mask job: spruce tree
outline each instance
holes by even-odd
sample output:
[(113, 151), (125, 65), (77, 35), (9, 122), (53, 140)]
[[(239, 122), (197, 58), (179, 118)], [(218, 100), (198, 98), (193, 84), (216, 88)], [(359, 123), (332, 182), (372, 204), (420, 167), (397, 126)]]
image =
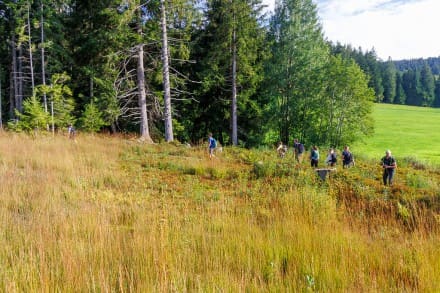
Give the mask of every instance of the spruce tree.
[(227, 139), (232, 145), (237, 145), (240, 138), (244, 138), (248, 131), (244, 125), (249, 113), (256, 105), (253, 99), (259, 84), (262, 79), (261, 68), (261, 54), (263, 50), (264, 31), (261, 27), (259, 18), (261, 14), (261, 2), (246, 0), (209, 0), (206, 12), (206, 27), (197, 38), (197, 50), (196, 54), (202, 56), (198, 67), (197, 78), (203, 82), (200, 90), (200, 113), (196, 119), (203, 122), (203, 132), (212, 131), (223, 144)]
[(397, 74), (396, 69), (394, 63), (390, 58), (388, 61), (382, 64), (383, 69), (382, 72), (382, 82), (384, 90), (383, 95), (384, 97), (383, 102), (388, 103), (393, 103), (396, 96), (396, 80)]
[(436, 81), (435, 88), (435, 92), (434, 90), (435, 96), (433, 103), (433, 107), (440, 108), (440, 79), (439, 77)]
[(421, 105), (424, 106), (431, 106), (434, 99), (435, 82), (434, 77), (430, 68), (426, 62), (425, 63), (420, 73), (420, 84), (422, 97), (422, 101)]
[(406, 102), (406, 95), (403, 87), (402, 74), (398, 72), (397, 71), (396, 78), (396, 95), (394, 101), (395, 104), (405, 104)]

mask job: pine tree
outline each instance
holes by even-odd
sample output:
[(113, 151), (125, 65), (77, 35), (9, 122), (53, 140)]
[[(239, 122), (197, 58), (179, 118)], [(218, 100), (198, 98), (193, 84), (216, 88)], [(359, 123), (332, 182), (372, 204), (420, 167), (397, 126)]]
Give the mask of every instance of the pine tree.
[(435, 82), (434, 77), (428, 64), (427, 65), (426, 61), (420, 73), (420, 84), (422, 97), (422, 101), (421, 105), (424, 106), (431, 106), (434, 99)]
[(396, 69), (394, 63), (390, 58), (388, 61), (382, 64), (383, 69), (382, 70), (382, 82), (384, 90), (384, 94), (383, 92), (384, 97), (383, 102), (388, 103), (393, 103), (395, 99), (396, 95), (396, 80), (397, 74)]
[(89, 132), (96, 132), (100, 130), (105, 124), (105, 122), (102, 117), (102, 113), (95, 105), (92, 100), (92, 102), (91, 102), (85, 106), (85, 109), (80, 120), (81, 127), (84, 131)]
[(421, 94), (420, 81), (420, 72), (419, 72), (415, 70), (409, 70), (402, 74), (402, 85), (405, 93), (406, 99), (406, 104), (408, 105), (421, 106), (423, 101), (423, 99)]
[(394, 101), (395, 104), (405, 104), (406, 102), (406, 95), (403, 87), (402, 74), (398, 72), (397, 71), (396, 78), (396, 95)]
[(223, 135), (228, 133), (229, 142), (234, 145), (238, 144), (240, 138), (246, 137), (248, 131), (245, 127), (245, 122), (249, 111), (256, 106), (253, 99), (257, 88), (262, 79), (261, 70), (262, 66), (260, 55), (263, 49), (264, 32), (260, 25), (261, 1), (239, 0), (210, 0), (206, 13), (206, 27), (197, 38), (197, 50), (195, 54), (200, 55), (202, 59), (198, 66), (197, 73), (197, 78), (203, 82), (202, 86), (199, 90), (201, 95), (199, 108), (201, 112), (196, 119), (202, 122), (205, 126), (201, 135), (205, 135), (209, 131), (213, 131), (222, 143), (227, 139)]
[(374, 89), (376, 98), (376, 102), (380, 102), (383, 101), (384, 97), (384, 90), (383, 86), (380, 66), (377, 55), (374, 49), (374, 47), (371, 51), (367, 51), (365, 54), (366, 64), (367, 62), (367, 67), (366, 71), (367, 73), (370, 77), (369, 82), (369, 86)]
[(435, 97), (433, 103), (433, 107), (440, 108), (440, 79), (439, 77), (436, 81), (435, 88)]

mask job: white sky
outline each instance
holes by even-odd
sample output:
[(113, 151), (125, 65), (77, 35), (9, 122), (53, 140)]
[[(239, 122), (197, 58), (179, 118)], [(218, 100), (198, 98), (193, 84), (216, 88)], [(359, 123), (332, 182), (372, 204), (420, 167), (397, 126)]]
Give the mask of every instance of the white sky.
[[(440, 0), (313, 0), (317, 5), (319, 14), (326, 38), (334, 42), (338, 41), (344, 44), (351, 44), (354, 48), (361, 47), (364, 51), (374, 48), (379, 58), (386, 60), (390, 57), (394, 60), (417, 58), (440, 57)], [(272, 11), (276, 0), (262, 0)]]

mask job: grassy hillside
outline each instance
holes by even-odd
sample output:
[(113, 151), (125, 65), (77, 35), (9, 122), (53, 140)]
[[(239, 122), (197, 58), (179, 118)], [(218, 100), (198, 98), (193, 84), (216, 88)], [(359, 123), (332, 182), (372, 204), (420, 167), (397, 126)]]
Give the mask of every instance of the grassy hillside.
[(137, 141), (117, 138), (79, 136), (76, 144), (64, 137), (29, 137), (10, 134), (0, 134), (0, 247), (0, 290), (7, 292), (59, 291), (63, 292), (94, 291), (160, 292), (265, 291), (319, 291), (323, 292), (408, 291), (440, 292), (440, 236), (439, 171), (401, 162), (393, 189), (380, 185), (380, 170), (373, 162), (358, 160), (354, 169), (339, 170), (326, 182), (320, 181), (308, 165), (296, 166), (291, 155), (281, 160), (272, 152), (251, 151), (227, 148), (213, 160), (208, 159), (205, 149), (168, 145), (144, 145)]
[(372, 137), (354, 145), (352, 149), (356, 152), (367, 155), (368, 157), (381, 159), (386, 149), (391, 149), (396, 158), (410, 157), (420, 161), (440, 164), (440, 109), (384, 104), (376, 104), (374, 110), (373, 114), (375, 122), (375, 133)]

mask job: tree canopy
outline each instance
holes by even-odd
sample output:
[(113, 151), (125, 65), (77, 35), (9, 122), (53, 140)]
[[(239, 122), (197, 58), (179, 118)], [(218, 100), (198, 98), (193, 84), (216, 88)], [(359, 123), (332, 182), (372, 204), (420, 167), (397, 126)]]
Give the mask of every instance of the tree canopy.
[[(273, 143), (280, 140), (289, 144), (295, 137), (311, 144), (339, 145), (350, 142), (371, 131), (371, 105), (373, 101), (413, 103), (423, 105), (437, 105), (438, 83), (429, 65), (405, 76), (391, 60), (384, 65), (380, 64), (374, 51), (360, 52), (343, 46), (326, 43), (313, 0), (284, 0), (277, 2), (274, 13), (265, 16), (261, 0), (167, 0), (90, 1), (76, 0), (17, 0), (10, 2), (0, 1), (0, 82), (2, 119), (15, 129), (21, 124), (23, 129), (48, 129), (52, 112), (55, 129), (61, 130), (71, 123), (86, 131), (137, 132), (148, 141), (174, 140), (197, 143), (210, 132), (223, 144), (251, 146)], [(416, 96), (422, 94), (425, 98), (421, 100)]]

